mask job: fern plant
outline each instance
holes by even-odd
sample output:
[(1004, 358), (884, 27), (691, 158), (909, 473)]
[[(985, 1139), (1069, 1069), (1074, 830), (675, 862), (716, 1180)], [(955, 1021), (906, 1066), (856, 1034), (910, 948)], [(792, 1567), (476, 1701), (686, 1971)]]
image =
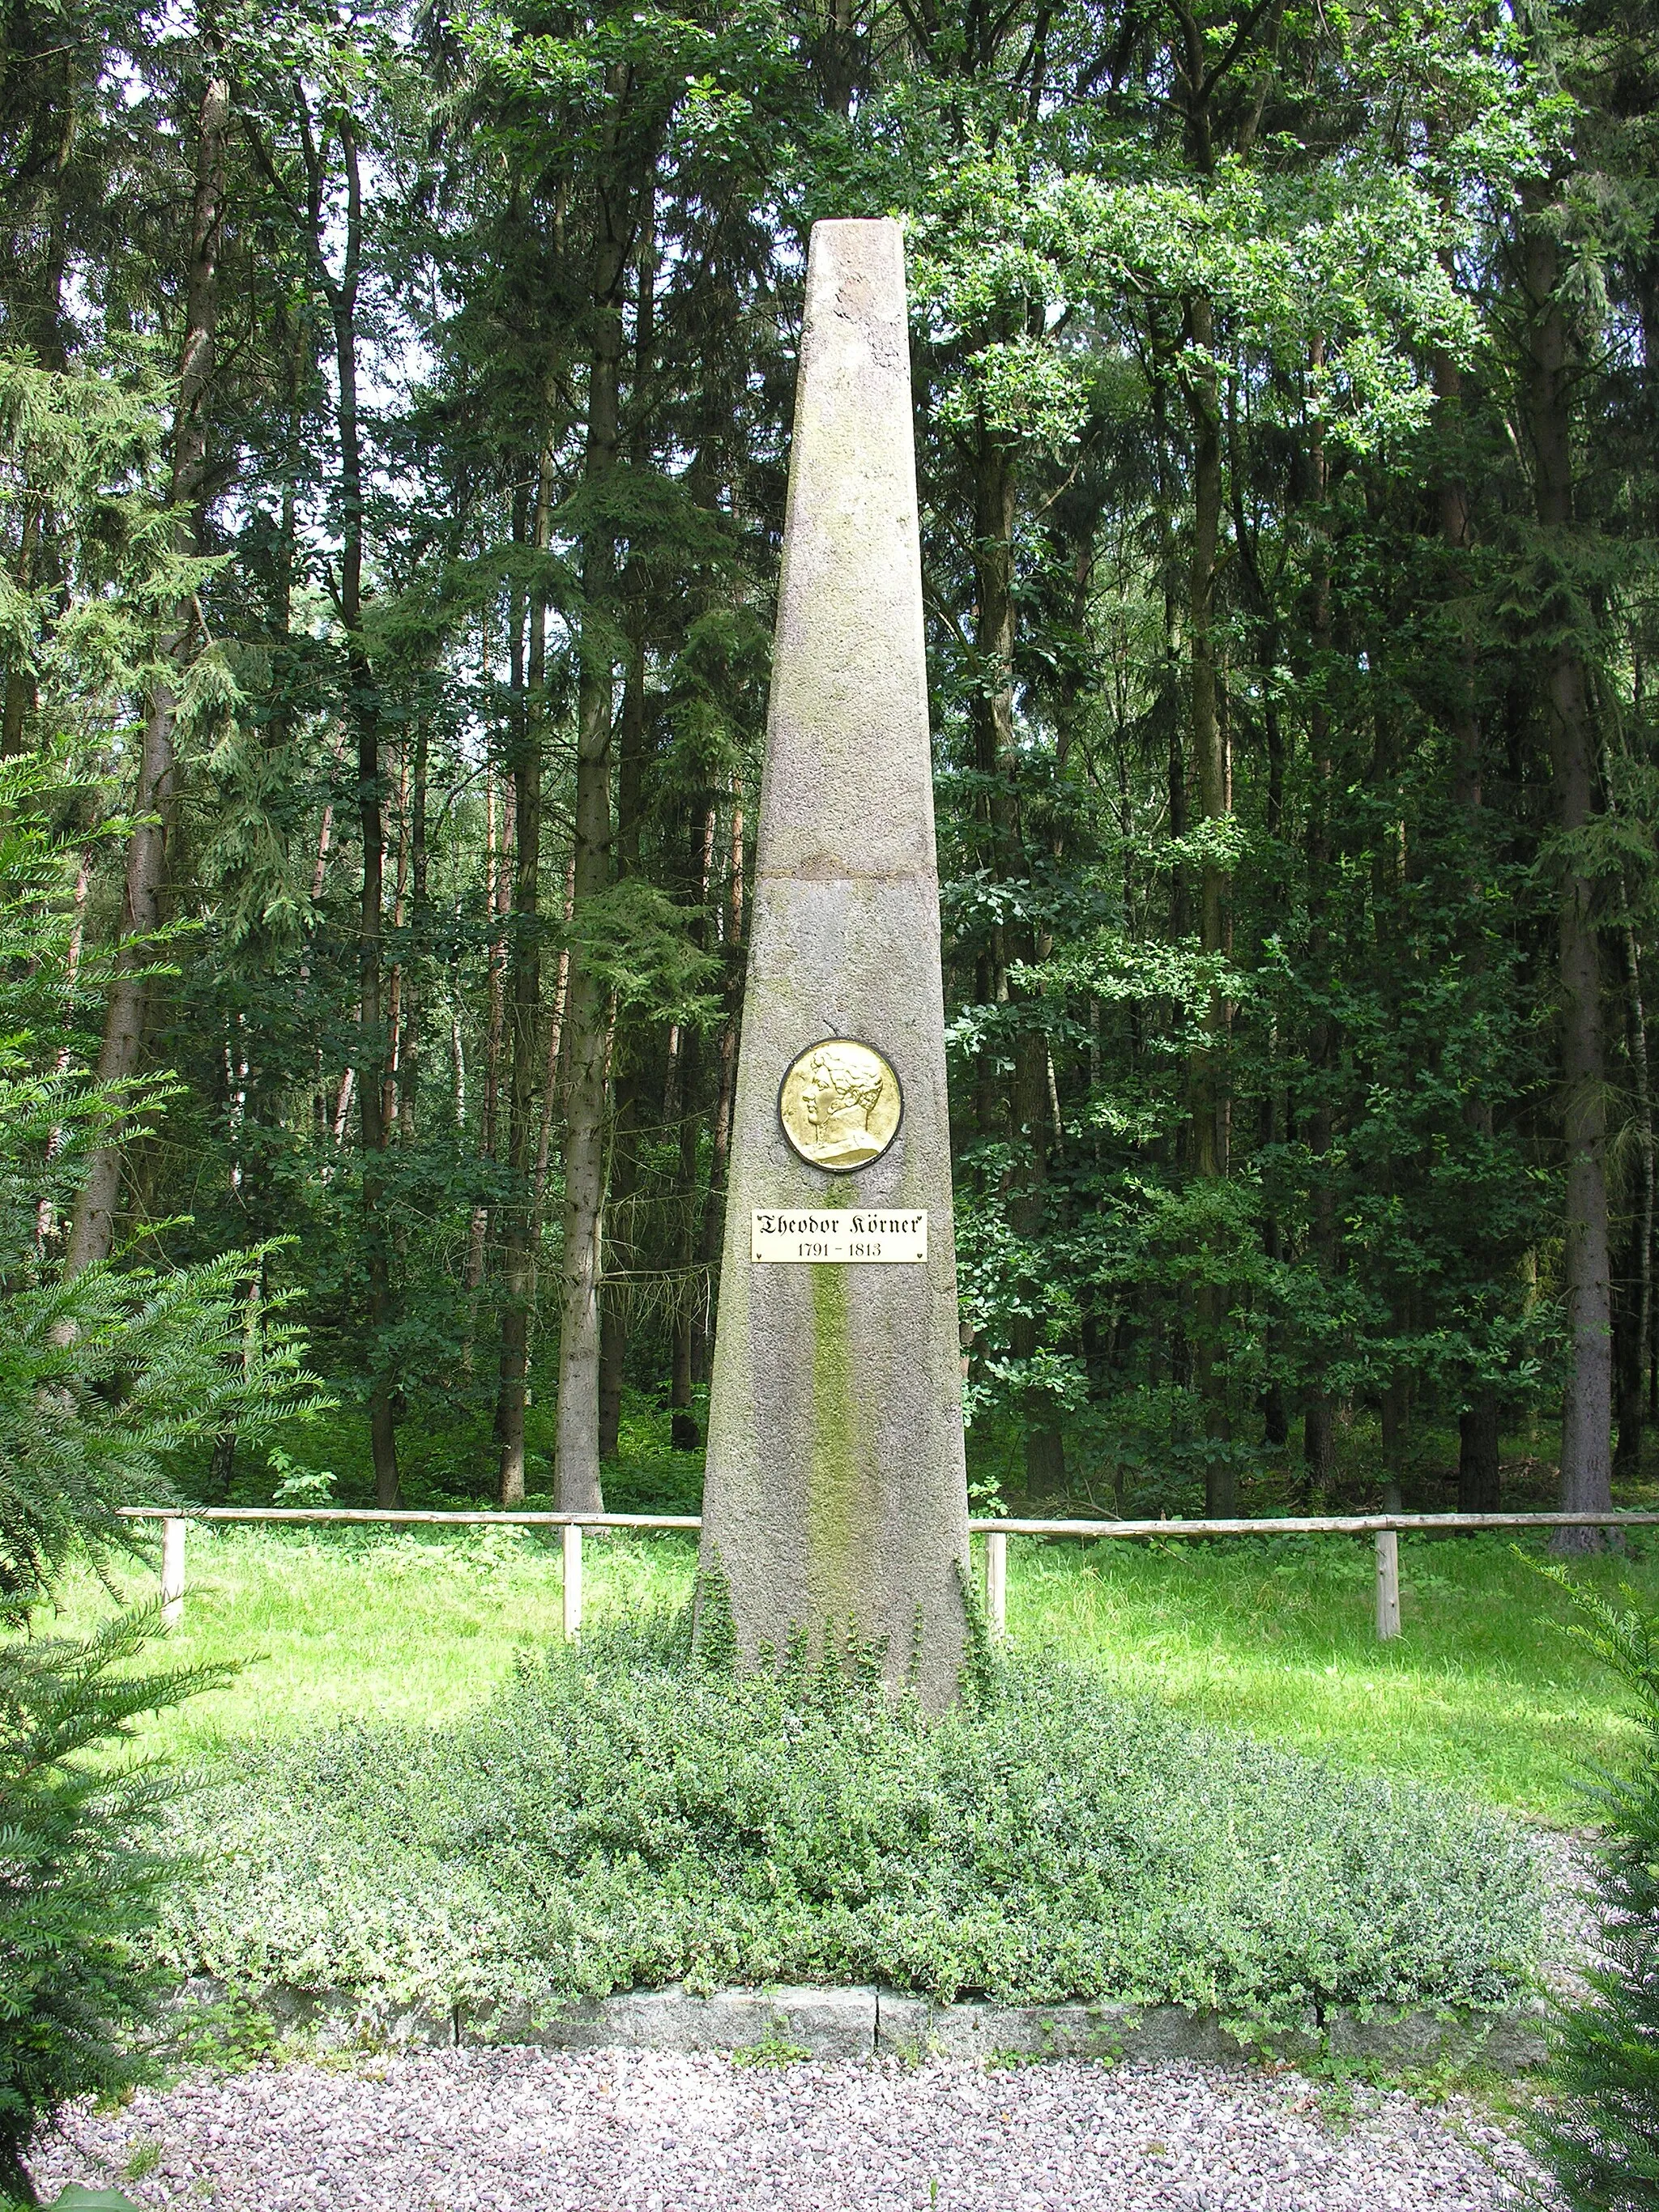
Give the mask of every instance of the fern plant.
[(1627, 1608), (1620, 1611), (1556, 1568), (1540, 1569), (1567, 1593), (1579, 1617), (1567, 1630), (1617, 1674), (1631, 1691), (1639, 1733), (1636, 1755), (1626, 1772), (1602, 1777), (1592, 1794), (1603, 1821), (1603, 1836), (1595, 1856), (1601, 1927), (1597, 1960), (1586, 1972), (1591, 1995), (1559, 2010), (1553, 2041), (1553, 2099), (1535, 2123), (1538, 2144), (1574, 2212), (1650, 2212), (1659, 2201), (1659, 1622), (1642, 1613), (1627, 1589)]

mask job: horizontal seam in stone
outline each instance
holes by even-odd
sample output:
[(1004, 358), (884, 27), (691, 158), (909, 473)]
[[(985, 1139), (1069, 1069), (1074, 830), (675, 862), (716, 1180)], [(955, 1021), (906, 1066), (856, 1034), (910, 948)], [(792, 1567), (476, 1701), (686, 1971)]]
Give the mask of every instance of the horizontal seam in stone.
[(918, 869), (872, 870), (840, 867), (819, 870), (809, 867), (763, 868), (757, 872), (758, 880), (795, 884), (808, 883), (867, 881), (937, 884), (938, 877)]

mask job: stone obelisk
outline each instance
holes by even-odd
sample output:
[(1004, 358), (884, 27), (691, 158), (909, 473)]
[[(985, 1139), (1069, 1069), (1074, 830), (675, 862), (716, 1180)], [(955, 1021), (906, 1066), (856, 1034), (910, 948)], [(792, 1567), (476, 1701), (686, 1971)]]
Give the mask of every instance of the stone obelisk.
[(727, 1580), (741, 1653), (782, 1652), (792, 1633), (884, 1642), (886, 1672), (939, 1709), (954, 1695), (963, 1653), (968, 1538), (934, 826), (902, 232), (892, 221), (832, 221), (813, 227), (807, 274), (709, 1418), (703, 1548)]

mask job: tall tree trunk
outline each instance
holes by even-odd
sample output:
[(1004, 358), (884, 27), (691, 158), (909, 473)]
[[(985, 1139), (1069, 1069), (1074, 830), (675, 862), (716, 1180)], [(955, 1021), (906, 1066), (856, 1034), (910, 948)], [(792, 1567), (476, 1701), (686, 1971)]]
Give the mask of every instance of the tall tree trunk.
[[(976, 770), (986, 781), (982, 809), (988, 827), (991, 863), (997, 878), (1010, 882), (1029, 872), (1022, 849), (1018, 751), (1014, 732), (1014, 655), (1016, 632), (1014, 544), (1018, 483), (1013, 451), (1008, 441), (982, 421), (979, 427), (975, 480), (975, 681), (973, 707)], [(1009, 1224), (1016, 1238), (1030, 1246), (1040, 1237), (1048, 1215), (1048, 1116), (1045, 1034), (1031, 1021), (1016, 1033), (1014, 1076), (1006, 1118), (1018, 1158), (1008, 1194)], [(1056, 1495), (1065, 1489), (1064, 1443), (1047, 1395), (1030, 1390), (1023, 1401), (1027, 1488), (1034, 1495)], [(1013, 945), (999, 926), (993, 928), (987, 979), (989, 997), (998, 1004), (1009, 1003), (1008, 969), (1015, 957), (1031, 957), (1036, 949), (1029, 931)], [(1039, 1347), (1035, 1278), (1030, 1276), (1024, 1310), (1010, 1322), (1010, 1350), (1016, 1359), (1030, 1363)], [(980, 1115), (982, 1128), (990, 1128), (1004, 1119), (987, 1100)]]
[[(556, 1491), (560, 1510), (601, 1510), (602, 1492), (599, 1449), (599, 1293), (605, 1182), (605, 1124), (608, 1016), (607, 993), (580, 945), (583, 915), (609, 883), (611, 840), (611, 764), (614, 670), (610, 638), (617, 552), (612, 526), (601, 517), (590, 522), (582, 542), (573, 909), (575, 925), (568, 978), (565, 1042), (568, 1071), (563, 1155), (565, 1194), (556, 1444)], [(620, 370), (623, 341), (621, 300), (628, 229), (617, 198), (605, 197), (591, 292), (597, 323), (590, 369), (584, 474), (590, 489), (599, 489), (614, 471), (617, 452)], [(606, 77), (613, 104), (626, 97), (627, 67), (613, 64)]]
[[(94, 848), (88, 844), (81, 853), (73, 891), (73, 921), (66, 950), (64, 978), (64, 997), (66, 1008), (72, 1006), (82, 958), (86, 911), (94, 859)], [(36, 1239), (38, 1250), (43, 1257), (48, 1243), (58, 1230), (58, 1216), (51, 1198), (43, 1194), (36, 1200)], [(68, 1133), (61, 1124), (54, 1126), (46, 1146), (46, 1160), (48, 1164), (61, 1153)], [(74, 1047), (67, 1042), (61, 1046), (56, 1060), (56, 1072), (60, 1078), (67, 1074), (74, 1059)]]
[[(250, 126), (248, 144), (277, 202), (295, 214), (314, 287), (327, 304), (333, 331), (336, 379), (335, 408), (342, 520), (338, 614), (344, 635), (347, 720), (356, 736), (362, 878), (360, 912), (360, 977), (356, 1083), (363, 1155), (361, 1188), (364, 1258), (368, 1280), (367, 1321), (370, 1430), (378, 1504), (390, 1508), (401, 1503), (396, 1445), (396, 1386), (389, 1347), (397, 1305), (385, 1200), (386, 1157), (392, 1118), (386, 1111), (385, 1076), (392, 1057), (383, 991), (385, 793), (380, 752), (380, 701), (362, 629), (362, 585), (366, 520), (358, 383), (357, 339), (364, 224), (361, 149), (349, 107), (331, 120), (338, 139), (345, 191), (343, 222), (339, 220), (325, 158), (329, 133), (301, 110), (300, 143), (306, 181), (305, 206), (295, 208), (262, 133)], [(335, 274), (329, 250), (339, 232), (339, 275)]]
[[(1305, 845), (1310, 906), (1309, 965), (1316, 989), (1326, 986), (1330, 953), (1325, 878), (1331, 863), (1330, 811), (1333, 766), (1329, 716), (1323, 702), (1323, 686), (1328, 679), (1332, 639), (1329, 558), (1322, 514), (1316, 552), (1311, 628), (1316, 665), (1310, 723), (1311, 787), (1309, 798)], [(1334, 1121), (1328, 1087), (1338, 1043), (1330, 1016), (1322, 1012), (1312, 1029), (1308, 1048), (1311, 1100), (1306, 1119), (1309, 1150), (1314, 1160), (1309, 1243), (1325, 1295), (1334, 1297), (1341, 1255), (1333, 1169)], [(1323, 1351), (1316, 1349), (1310, 1359), (1304, 1395), (1304, 1457), (1307, 1482), (1316, 1495), (1328, 1488), (1334, 1475), (1334, 1408)], [(1322, 507), (1328, 488), (1322, 434), (1316, 427), (1310, 446), (1315, 496)], [(1316, 368), (1323, 360), (1323, 340), (1316, 337), (1311, 354)]]
[[(618, 1452), (626, 1363), (633, 1307), (631, 1287), (624, 1279), (635, 1264), (634, 1200), (638, 1178), (638, 1108), (641, 1091), (635, 1027), (624, 1012), (617, 1018), (614, 1053), (613, 1107), (606, 1202), (607, 1237), (605, 1276), (611, 1279), (602, 1284), (599, 1445), (600, 1461), (614, 1460)], [(641, 802), (646, 737), (646, 579), (636, 563), (631, 562), (622, 584), (629, 636), (617, 749), (616, 872), (619, 878), (637, 873), (640, 858)], [(649, 332), (637, 336), (635, 359), (640, 361)], [(641, 313), (648, 270), (641, 268)]]
[[(534, 1161), (541, 1115), (535, 1091), (541, 1070), (539, 878), (546, 676), (546, 592), (538, 576), (531, 598), (527, 696), (519, 724), (513, 772), (515, 857), (511, 964), (511, 1066), (509, 1081), (507, 1165), (513, 1186), (504, 1225), (502, 1337), (495, 1429), (500, 1449), (499, 1497), (504, 1510), (521, 1506), (525, 1497), (525, 1410), (537, 1270)], [(532, 537), (538, 551), (545, 555), (550, 540), (553, 456), (550, 443), (542, 448)]]
[(712, 1345), (718, 1301), (719, 1269), (723, 1246), (737, 1059), (739, 1042), (744, 971), (744, 821), (741, 785), (734, 778), (726, 940), (726, 1004), (718, 1045), (715, 1093), (710, 1133), (709, 1188), (703, 1215), (700, 1256), (703, 1280), (708, 1286), (704, 1340)]
[(429, 725), (424, 714), (418, 722), (415, 741), (410, 825), (411, 866), (411, 942), (404, 964), (404, 1004), (397, 1091), (399, 1136), (405, 1144), (414, 1141), (422, 1053), (428, 949), (430, 941), (428, 820)]
[[(1654, 1249), (1656, 1219), (1656, 1139), (1640, 953), (1635, 933), (1627, 927), (1626, 935), (1631, 1030), (1631, 1056), (1635, 1074), (1642, 1176), (1637, 1228), (1637, 1319), (1635, 1358), (1642, 1401), (1636, 1419), (1652, 1414), (1650, 1361), (1654, 1322)], [(1636, 1455), (1639, 1464), (1639, 1431)]]
[[(982, 830), (981, 864), (1000, 879), (1017, 872), (1018, 800), (1010, 778), (1014, 769), (1012, 669), (1016, 617), (1013, 588), (1013, 548), (1017, 487), (1013, 455), (1006, 442), (981, 421), (979, 428), (975, 483), (975, 672), (971, 706), (975, 769), (980, 782), (974, 805)], [(986, 1006), (1006, 1003), (1008, 956), (1000, 924), (993, 922), (978, 960), (975, 994)], [(1006, 1103), (998, 1094), (995, 1052), (983, 1049), (979, 1059), (976, 1083), (976, 1120), (979, 1133), (986, 1136), (1007, 1127)]]
[[(486, 923), (487, 997), (484, 1089), (480, 1120), (478, 1157), (481, 1164), (495, 1162), (498, 1145), (501, 1060), (505, 1025), (505, 998), (507, 947), (507, 915), (510, 896), (510, 878), (497, 831), (496, 788), (488, 761), (484, 771), (485, 823), (484, 907)], [(479, 1303), (483, 1278), (489, 1215), (489, 1205), (478, 1202), (471, 1211), (465, 1280), (468, 1301), (461, 1361), (463, 1375), (471, 1376)]]
[[(605, 1280), (602, 1285), (599, 1408), (599, 1455), (601, 1461), (615, 1460), (618, 1453), (632, 1300), (631, 1287), (626, 1279), (635, 1260), (634, 1204), (637, 1182), (637, 1158), (639, 1081), (631, 1066), (622, 1065), (614, 1074), (611, 1149), (605, 1203), (606, 1232)], [(615, 1048), (619, 1059), (631, 1043), (619, 1021)]]
[(402, 935), (406, 920), (410, 862), (410, 786), (408, 750), (404, 746), (400, 758), (396, 813), (397, 828), (392, 913), (394, 951), (387, 981), (386, 1014), (387, 1040), (383, 1067), (381, 1114), (388, 1143), (399, 1125), (399, 1100), (404, 1009), (404, 962), (402, 957)]
[(541, 1121), (538, 1133), (532, 1205), (538, 1252), (545, 1216), (545, 1190), (553, 1128), (560, 1097), (565, 1011), (567, 997), (569, 959), (568, 935), (574, 902), (574, 855), (567, 866), (561, 924), (567, 933), (558, 957), (548, 1030)]
[[(1222, 418), (1216, 374), (1207, 360), (1214, 340), (1212, 308), (1207, 296), (1196, 293), (1187, 303), (1187, 333), (1199, 362), (1182, 379), (1192, 437), (1194, 522), (1188, 609), (1190, 659), (1189, 724), (1200, 821), (1218, 821), (1229, 811), (1228, 779), (1218, 680), (1214, 602), (1223, 503)], [(1192, 1362), (1206, 1437), (1206, 1512), (1213, 1516), (1231, 1516), (1237, 1510), (1237, 1486), (1224, 1378), (1220, 1365), (1231, 1297), (1226, 1282), (1209, 1279), (1211, 1261), (1196, 1288)], [(1221, 990), (1212, 988), (1206, 1047), (1193, 1055), (1188, 1075), (1194, 1173), (1203, 1183), (1218, 1183), (1227, 1174), (1226, 1139), (1219, 1073), (1228, 1013)], [(1200, 946), (1206, 957), (1219, 958), (1225, 949), (1227, 873), (1214, 859), (1206, 859), (1200, 880)]]
[[(1481, 726), (1477, 706), (1477, 655), (1473, 624), (1466, 615), (1461, 621), (1449, 706), (1454, 804), (1462, 817), (1468, 856), (1462, 876), (1459, 938), (1465, 975), (1473, 981), (1483, 976), (1487, 961), (1483, 911), (1484, 772)], [(1496, 1385), (1475, 1375), (1467, 1385), (1468, 1402), (1460, 1413), (1457, 1508), (1462, 1513), (1500, 1510), (1499, 1398)], [(1441, 534), (1455, 567), (1450, 586), (1455, 599), (1463, 599), (1467, 585), (1460, 566), (1474, 543), (1468, 488), (1460, 469), (1449, 466), (1442, 471), (1437, 495)], [(1433, 361), (1433, 378), (1443, 438), (1452, 437), (1462, 418), (1462, 374), (1450, 356), (1438, 352)], [(1466, 1126), (1489, 1142), (1493, 1132), (1492, 1111), (1486, 1085), (1474, 1084), (1462, 1111)]]
[[(70, 171), (72, 155), (82, 135), (76, 94), (79, 85), (89, 87), (93, 77), (73, 63), (76, 42), (59, 38), (55, 42), (61, 75), (57, 94), (56, 142), (46, 171), (52, 180), (46, 193), (46, 246), (38, 290), (17, 302), (17, 324), (24, 342), (44, 369), (63, 374), (68, 368), (69, 332), (64, 312), (64, 285), (68, 263), (70, 222)], [(40, 480), (33, 455), (23, 455), (24, 513), (13, 578), (21, 592), (57, 579), (59, 566), (44, 523), (52, 487)], [(34, 673), (27, 660), (9, 655), (0, 720), (0, 757), (24, 750), (27, 728), (38, 700)]]
[[(340, 125), (347, 193), (343, 276), (325, 284), (334, 325), (343, 526), (339, 617), (344, 631), (350, 720), (356, 736), (362, 878), (360, 912), (360, 1003), (357, 1090), (362, 1149), (362, 1198), (368, 1295), (369, 1416), (377, 1505), (392, 1509), (402, 1504), (396, 1444), (395, 1388), (387, 1340), (394, 1310), (390, 1239), (385, 1213), (385, 1158), (390, 1134), (381, 1073), (391, 1059), (382, 996), (385, 833), (383, 777), (380, 757), (380, 702), (362, 629), (365, 514), (358, 392), (356, 311), (361, 264), (362, 214), (360, 151), (349, 118)], [(324, 223), (321, 182), (313, 172), (315, 264), (322, 268)]]
[[(1561, 1510), (1606, 1510), (1611, 1504), (1612, 1354), (1610, 1261), (1606, 1171), (1606, 1057), (1597, 890), (1581, 864), (1571, 859), (1563, 866), (1558, 915), (1563, 1132), (1566, 1162), (1564, 1275), (1570, 1338), (1569, 1368), (1563, 1408), (1559, 1500)], [(1534, 456), (1537, 519), (1545, 539), (1540, 556), (1566, 569), (1572, 564), (1571, 343), (1560, 288), (1559, 250), (1541, 185), (1528, 193), (1522, 258), (1528, 315), (1524, 400)], [(1557, 827), (1565, 839), (1581, 836), (1597, 814), (1595, 735), (1583, 657), (1571, 632), (1572, 604), (1565, 578), (1546, 619), (1551, 635), (1544, 648), (1544, 710), (1549, 734)], [(1558, 1549), (1581, 1550), (1599, 1546), (1598, 1532), (1567, 1530), (1558, 1540)]]
[[(625, 1010), (617, 1015), (611, 1125), (611, 1164), (606, 1180), (606, 1279), (599, 1287), (599, 1459), (614, 1461), (622, 1441), (622, 1396), (633, 1312), (633, 1291), (626, 1279), (635, 1264), (634, 1192), (639, 1180), (639, 1040)], [(622, 720), (617, 729), (617, 879), (639, 872), (639, 801), (646, 763), (646, 576), (635, 562), (630, 562), (621, 590), (629, 636), (629, 657), (622, 682)], [(650, 282), (650, 257), (645, 252), (639, 274), (639, 320), (645, 326), (635, 332), (635, 383), (640, 383), (651, 330), (646, 300)], [(635, 440), (634, 467), (644, 459)]]
[[(185, 320), (174, 422), (169, 503), (185, 513), (175, 526), (175, 544), (182, 555), (198, 553), (209, 401), (213, 377), (217, 319), (220, 224), (226, 185), (226, 138), (229, 111), (228, 79), (216, 64), (210, 69), (199, 112)], [(137, 823), (129, 844), (125, 876), (120, 969), (107, 1000), (98, 1075), (104, 1083), (130, 1083), (139, 1073), (148, 988), (142, 970), (150, 957), (147, 941), (161, 925), (166, 876), (167, 825), (173, 802), (177, 699), (169, 678), (158, 674), (149, 697), (133, 811)], [(110, 1256), (122, 1173), (120, 1144), (112, 1140), (96, 1149), (75, 1209), (64, 1267), (70, 1276)], [(200, 611), (189, 601), (174, 609), (174, 631), (163, 643), (161, 659), (183, 665), (200, 640)]]
[[(13, 756), (25, 750), (27, 726), (38, 701), (33, 669), (19, 652), (7, 657), (3, 707), (0, 710), (0, 757)], [(33, 468), (25, 461), (25, 505), (18, 552), (13, 565), (13, 580), (20, 593), (26, 594), (33, 587), (46, 496), (45, 488), (33, 483)]]
[(699, 1127), (697, 1096), (702, 1061), (702, 1038), (696, 1028), (687, 1028), (680, 1036), (676, 1064), (679, 1090), (674, 1261), (677, 1289), (671, 1334), (670, 1410), (672, 1444), (675, 1449), (696, 1449), (702, 1441), (693, 1412), (698, 1316), (696, 1309), (694, 1267), (696, 1250), (696, 1194)]
[[(678, 1172), (675, 1188), (675, 1279), (678, 1285), (671, 1341), (671, 1438), (675, 1449), (696, 1449), (702, 1441), (690, 1408), (698, 1373), (701, 1329), (696, 1287), (699, 1151), (702, 1122), (699, 1094), (702, 1067), (702, 1036), (690, 1025), (679, 1035), (670, 1077), (678, 1084)], [(707, 793), (695, 804), (689, 820), (686, 872), (687, 896), (697, 913), (688, 934), (698, 951), (705, 947), (718, 811), (717, 798)]]

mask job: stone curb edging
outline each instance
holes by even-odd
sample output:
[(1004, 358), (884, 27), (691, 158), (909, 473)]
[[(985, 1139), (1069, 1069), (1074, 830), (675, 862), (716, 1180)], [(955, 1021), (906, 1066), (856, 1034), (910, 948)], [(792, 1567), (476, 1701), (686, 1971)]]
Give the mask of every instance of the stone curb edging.
[[(1139, 2007), (1104, 2002), (1012, 2006), (984, 2002), (944, 2004), (877, 1987), (726, 1989), (702, 1997), (677, 1986), (574, 2002), (544, 2013), (526, 2004), (487, 2018), (413, 2008), (396, 2012), (365, 2006), (342, 1990), (302, 1991), (278, 1984), (259, 1992), (256, 2002), (278, 2022), (329, 2050), (362, 2043), (401, 2049), (512, 2046), (574, 2051), (617, 2048), (731, 2054), (751, 2050), (839, 2060), (877, 2056), (984, 2061), (1080, 2057), (1242, 2063), (1267, 2052), (1293, 2062), (1326, 2057), (1411, 2068), (1477, 2063), (1503, 2075), (1540, 2063), (1546, 2052), (1541, 2000), (1496, 2013), (1416, 2009), (1366, 2018), (1346, 2009), (1332, 2014), (1322, 2031), (1285, 2032), (1249, 2045), (1224, 2027), (1218, 2014), (1170, 2004)], [(228, 1984), (198, 1977), (181, 1986), (176, 2002), (223, 2002)]]

